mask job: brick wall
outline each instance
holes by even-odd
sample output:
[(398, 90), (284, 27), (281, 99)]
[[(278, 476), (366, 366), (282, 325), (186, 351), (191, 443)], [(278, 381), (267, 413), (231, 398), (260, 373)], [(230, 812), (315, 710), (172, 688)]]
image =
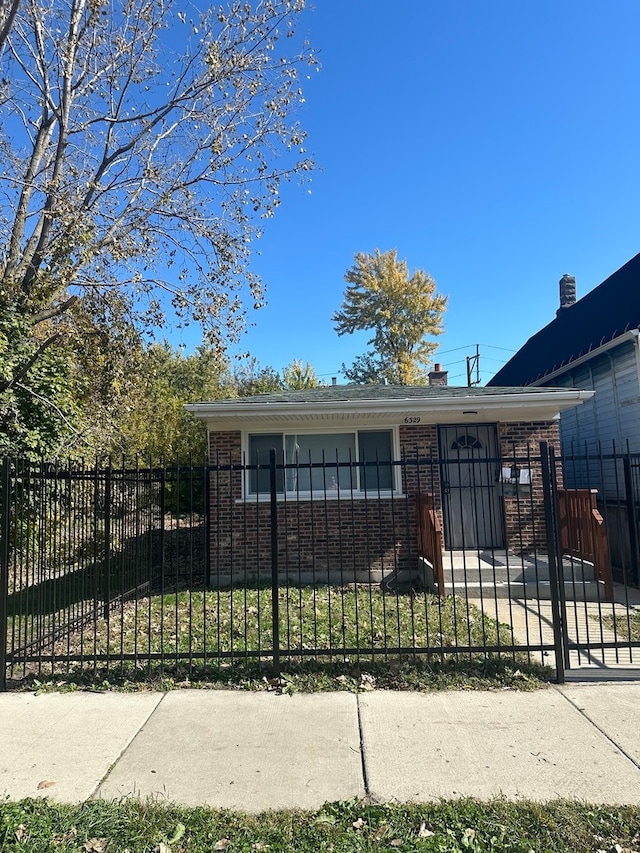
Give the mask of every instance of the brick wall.
[[(328, 582), (377, 581), (397, 571), (403, 572), (414, 567), (417, 555), (415, 499), (419, 493), (429, 492), (434, 495), (435, 506), (442, 520), (442, 508), (437, 426), (420, 424), (399, 426), (402, 495), (378, 499), (374, 494), (363, 498), (344, 493), (324, 500), (279, 499), (277, 506), (279, 572), (294, 580)], [(267, 580), (271, 575), (271, 526), (269, 501), (254, 499), (242, 500), (242, 457), (241, 432), (210, 433), (211, 573), (214, 582)], [(539, 442), (544, 439), (559, 449), (559, 431), (557, 422), (532, 423), (522, 422), (498, 425), (499, 453), (506, 466), (510, 464), (531, 469), (531, 487), (507, 493), (501, 498), (504, 514), (507, 546), (517, 552), (546, 547), (539, 453)]]
[[(405, 571), (417, 555), (415, 525), (415, 497), (423, 476), (425, 485), (431, 481), (427, 474), (421, 475), (414, 457), (400, 463), (403, 495), (377, 499), (375, 495), (354, 498), (347, 492), (321, 500), (299, 499), (279, 499), (277, 506), (279, 573), (295, 581), (367, 582)], [(271, 577), (271, 521), (269, 500), (254, 498), (242, 500), (242, 453), (240, 432), (210, 433), (210, 506), (211, 575), (214, 583), (227, 584), (233, 576), (234, 582), (264, 580)], [(425, 445), (419, 444), (421, 454)]]
[(438, 446), (437, 427), (433, 425), (401, 425), (399, 429), (400, 457), (407, 464), (403, 469), (403, 491), (414, 496), (423, 492), (431, 492), (436, 496), (437, 506), (441, 509), (440, 498), (440, 470), (438, 462)]
[[(505, 488), (505, 493), (502, 499), (504, 511), (506, 542), (506, 546), (517, 553), (546, 548), (546, 533), (540, 457), (540, 441), (546, 441), (556, 449), (556, 454), (560, 452), (559, 421), (548, 422), (518, 422), (498, 425), (499, 452), (505, 467), (528, 468), (531, 474), (531, 488)], [(559, 486), (562, 482), (559, 470)]]

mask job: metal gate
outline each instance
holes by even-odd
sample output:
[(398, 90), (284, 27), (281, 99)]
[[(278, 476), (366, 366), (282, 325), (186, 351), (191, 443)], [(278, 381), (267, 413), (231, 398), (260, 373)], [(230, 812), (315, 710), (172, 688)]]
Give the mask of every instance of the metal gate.
[(502, 513), (496, 489), (500, 462), (497, 457), (496, 427), (491, 425), (440, 426), (439, 433), (439, 443), (442, 460), (442, 475), (445, 542), (448, 548), (456, 549), (493, 548), (504, 545), (504, 531)]
[[(597, 461), (599, 476), (588, 473), (595, 460), (592, 453), (567, 453), (558, 458), (553, 447), (543, 442), (541, 446), (541, 464), (551, 596), (547, 614), (543, 612), (542, 602), (538, 602), (539, 613), (548, 618), (553, 627), (556, 671), (560, 682), (564, 680), (566, 670), (587, 670), (604, 672), (614, 667), (637, 667), (640, 663), (640, 591), (638, 587), (636, 555), (625, 556), (623, 550), (612, 548), (612, 541), (622, 532), (615, 529), (611, 497), (608, 506), (602, 479), (605, 469), (615, 472), (619, 468), (627, 472), (632, 465), (630, 454), (598, 454)], [(635, 508), (640, 501), (640, 493), (636, 494), (631, 479), (624, 477), (625, 489), (617, 493), (616, 509), (624, 505), (632, 542), (637, 536), (637, 519)], [(597, 482), (602, 489), (584, 487)], [(577, 470), (582, 471), (579, 479), (571, 475)], [(608, 530), (605, 516), (612, 522)]]

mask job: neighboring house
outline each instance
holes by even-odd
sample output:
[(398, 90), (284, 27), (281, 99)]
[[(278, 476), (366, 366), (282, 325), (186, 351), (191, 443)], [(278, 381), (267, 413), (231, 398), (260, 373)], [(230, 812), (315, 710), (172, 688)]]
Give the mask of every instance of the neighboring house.
[(600, 448), (609, 453), (615, 444), (617, 448), (640, 452), (640, 360), (639, 339), (640, 317), (640, 253), (577, 302), (574, 279), (566, 274), (560, 281), (560, 305), (555, 319), (527, 341), (524, 345), (487, 384), (491, 388), (516, 385), (532, 387), (578, 388), (592, 390), (596, 394), (583, 406), (565, 411), (561, 418), (561, 437), (563, 450), (597, 453)]
[[(338, 569), (341, 582), (381, 580), (391, 572), (412, 569), (417, 559), (417, 499), (427, 494), (444, 532), (444, 545), (451, 549), (513, 549), (519, 552), (535, 547), (544, 521), (539, 464), (529, 454), (538, 455), (540, 440), (558, 445), (558, 415), (591, 397), (590, 393), (572, 389), (448, 387), (445, 373), (437, 364), (428, 386), (348, 385), (269, 394), (188, 405), (186, 409), (207, 423), (211, 472), (209, 480), (211, 581), (219, 585), (236, 576), (252, 580), (269, 576), (271, 561), (271, 502), (277, 506), (280, 569), (304, 582), (334, 579)], [(276, 450), (277, 469), (269, 469), (272, 448)]]
[(640, 453), (640, 258), (638, 254), (580, 300), (576, 301), (575, 279), (567, 274), (560, 281), (560, 305), (555, 319), (531, 338), (489, 382), (488, 387), (493, 389), (514, 384), (530, 387), (575, 388), (593, 391), (595, 395), (582, 406), (564, 411), (560, 421), (561, 446), (565, 457), (564, 476), (567, 487), (597, 489), (598, 506), (607, 524), (612, 560), (616, 566), (631, 566), (637, 578), (640, 573), (638, 546), (640, 527), (634, 519), (638, 485), (633, 486), (632, 465), (621, 457), (628, 450), (633, 454)]

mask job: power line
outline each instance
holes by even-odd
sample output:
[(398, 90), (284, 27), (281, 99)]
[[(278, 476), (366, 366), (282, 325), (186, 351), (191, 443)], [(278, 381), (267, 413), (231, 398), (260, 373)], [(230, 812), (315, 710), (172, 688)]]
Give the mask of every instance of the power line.
[(514, 353), (517, 351), (512, 349), (498, 346), (494, 345), (481, 344), (480, 346), (501, 350), (512, 353)]
[(453, 352), (459, 351), (460, 350), (467, 349), (472, 346), (475, 346), (475, 344), (467, 344), (469, 345), (464, 345), (456, 348), (445, 351), (438, 351), (440, 355), (441, 354), (447, 354)]
[[(512, 353), (517, 351), (495, 345), (485, 344), (470, 344), (458, 347), (443, 351), (438, 350), (437, 357), (448, 354), (458, 352), (473, 347), (477, 350), (474, 355), (461, 359), (450, 362), (443, 363), (443, 366), (448, 369), (461, 364), (467, 364), (467, 373), (466, 377), (469, 385), (480, 384), (480, 369), (479, 365), (480, 355), (480, 348), (487, 348)], [(320, 374), (317, 374), (318, 378), (332, 377), (342, 373), (342, 367), (333, 371)], [(502, 365), (506, 363), (506, 359), (493, 358), (485, 355), (482, 360), (492, 362)], [(459, 378), (465, 374), (460, 373), (452, 376), (450, 378)], [(471, 375), (475, 371), (475, 380), (471, 381)]]
[(446, 354), (457, 351), (471, 348), (477, 346), (485, 348), (489, 348), (501, 350), (508, 352), (515, 353), (516, 350), (506, 348), (494, 345), (485, 344), (481, 343), (478, 344), (472, 343), (455, 348), (445, 351), (438, 350), (438, 354)]

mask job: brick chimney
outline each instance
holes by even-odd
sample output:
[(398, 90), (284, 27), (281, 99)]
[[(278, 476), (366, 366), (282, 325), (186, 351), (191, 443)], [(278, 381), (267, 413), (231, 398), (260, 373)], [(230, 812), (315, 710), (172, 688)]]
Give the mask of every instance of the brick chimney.
[(565, 273), (559, 282), (560, 306), (556, 314), (557, 317), (564, 309), (569, 308), (576, 303), (576, 281), (575, 277)]
[(434, 363), (434, 369), (428, 373), (428, 380), (429, 386), (448, 386), (448, 371), (442, 369), (442, 365), (439, 363)]

